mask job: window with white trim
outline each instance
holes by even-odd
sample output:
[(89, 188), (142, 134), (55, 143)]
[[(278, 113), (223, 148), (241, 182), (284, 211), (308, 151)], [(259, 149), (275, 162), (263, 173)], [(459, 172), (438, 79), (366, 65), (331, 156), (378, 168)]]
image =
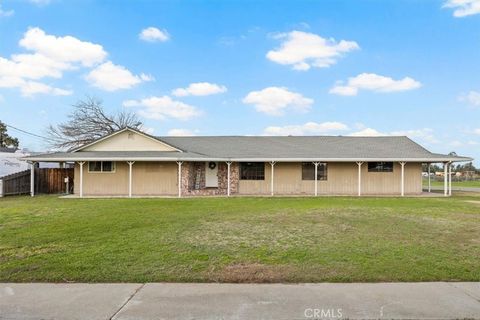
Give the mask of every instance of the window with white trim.
[[(302, 165), (302, 180), (315, 180), (315, 165), (311, 162), (303, 162)], [(327, 180), (327, 163), (320, 163), (318, 164), (317, 173), (317, 180)]]
[(88, 171), (91, 172), (101, 172), (99, 173), (106, 172), (115, 172), (115, 162), (109, 161), (90, 161), (88, 164)]
[(393, 162), (369, 162), (368, 165), (368, 172), (393, 172)]
[(243, 180), (264, 180), (265, 178), (265, 164), (262, 162), (244, 162), (240, 163), (240, 179)]

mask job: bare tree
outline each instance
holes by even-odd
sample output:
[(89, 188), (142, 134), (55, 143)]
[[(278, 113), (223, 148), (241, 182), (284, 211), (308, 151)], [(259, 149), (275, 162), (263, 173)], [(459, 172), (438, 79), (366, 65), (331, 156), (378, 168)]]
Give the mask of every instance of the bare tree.
[(47, 129), (48, 137), (51, 139), (50, 146), (56, 149), (72, 149), (89, 143), (104, 136), (126, 127), (130, 127), (139, 130), (142, 128), (142, 123), (134, 113), (123, 111), (113, 115), (107, 114), (103, 108), (102, 103), (99, 99), (89, 97), (79, 101), (73, 105), (74, 109), (68, 116), (68, 121), (55, 125), (50, 125)]

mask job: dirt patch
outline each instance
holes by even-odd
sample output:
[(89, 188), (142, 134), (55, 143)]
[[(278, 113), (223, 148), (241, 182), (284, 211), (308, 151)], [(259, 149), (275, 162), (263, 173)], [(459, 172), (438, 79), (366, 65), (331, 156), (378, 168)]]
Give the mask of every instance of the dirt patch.
[(464, 202), (475, 204), (480, 205), (480, 200), (467, 200)]
[(33, 247), (0, 247), (0, 262), (11, 260), (20, 260), (32, 257), (33, 256), (40, 255), (60, 251), (60, 248), (55, 246), (35, 246)]
[(294, 274), (295, 270), (292, 266), (278, 265), (267, 265), (256, 263), (247, 264), (246, 262), (241, 264), (234, 264), (226, 266), (224, 269), (211, 275), (211, 280), (216, 282), (239, 283), (271, 283), (286, 282), (289, 274)]

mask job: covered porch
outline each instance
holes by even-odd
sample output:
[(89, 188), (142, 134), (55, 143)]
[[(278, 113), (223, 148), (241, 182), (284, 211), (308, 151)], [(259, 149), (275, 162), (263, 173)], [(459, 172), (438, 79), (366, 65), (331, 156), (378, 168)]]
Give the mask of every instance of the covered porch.
[[(285, 196), (290, 195), (307, 196), (338, 195), (361, 196), (413, 196), (426, 195), (422, 191), (421, 162), (411, 161), (358, 161), (347, 162), (318, 160), (305, 161), (278, 159), (261, 162), (243, 161), (236, 159), (227, 160), (209, 159), (202, 161), (187, 159), (140, 159), (136, 158), (124, 159), (80, 159), (75, 161), (75, 196), (82, 198), (99, 196), (114, 197), (146, 197), (165, 196), (169, 197), (254, 195)], [(444, 174), (444, 185), (443, 196), (452, 196), (451, 180), (452, 171), (451, 166), (453, 161), (443, 162)], [(263, 167), (263, 177), (252, 179), (244, 175), (244, 164), (261, 163)], [(392, 172), (371, 172), (368, 163), (393, 163)], [(33, 172), (35, 161), (29, 161), (31, 168), (31, 186), (35, 185)], [(430, 165), (434, 162), (428, 162), (429, 180), (427, 192), (432, 193), (430, 178)], [(31, 188), (31, 196), (35, 196), (35, 189)], [(306, 171), (311, 173), (306, 178)], [(60, 162), (68, 162), (66, 158)]]

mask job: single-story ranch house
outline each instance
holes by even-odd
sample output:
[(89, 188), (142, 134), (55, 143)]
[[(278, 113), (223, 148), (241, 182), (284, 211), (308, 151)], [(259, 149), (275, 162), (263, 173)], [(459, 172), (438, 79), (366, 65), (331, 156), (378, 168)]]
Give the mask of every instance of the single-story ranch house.
[(130, 128), (125, 128), (74, 150), (26, 157), (30, 163), (41, 161), (75, 163), (74, 193), (79, 196), (143, 196), (252, 195), (417, 195), (422, 193), (422, 163), (443, 163), (445, 172), (444, 195), (451, 195), (450, 163), (460, 161), (471, 161), (471, 158), (432, 153), (408, 138), (403, 136), (367, 137), (333, 136), (290, 136), (280, 137), (258, 136), (203, 136), (181, 137), (155, 137)]

